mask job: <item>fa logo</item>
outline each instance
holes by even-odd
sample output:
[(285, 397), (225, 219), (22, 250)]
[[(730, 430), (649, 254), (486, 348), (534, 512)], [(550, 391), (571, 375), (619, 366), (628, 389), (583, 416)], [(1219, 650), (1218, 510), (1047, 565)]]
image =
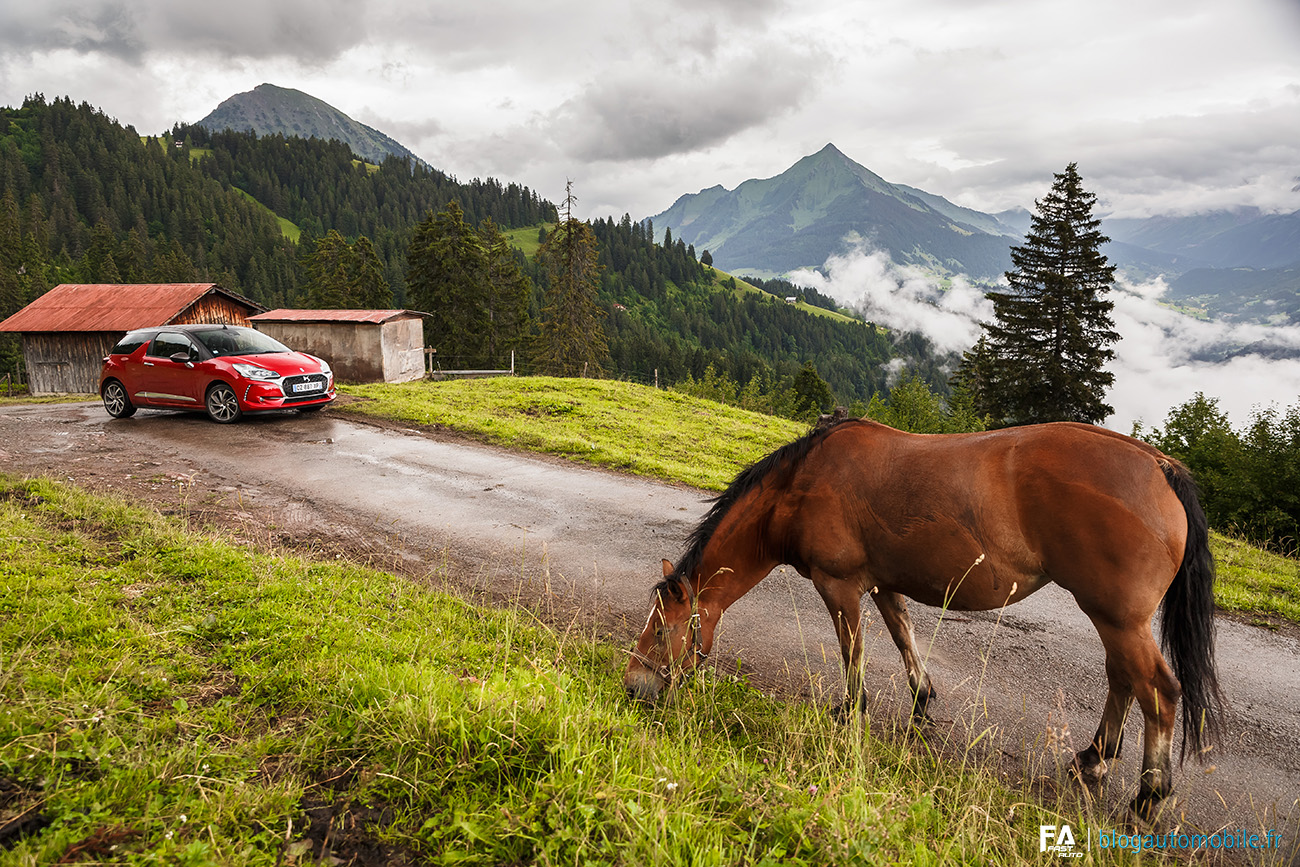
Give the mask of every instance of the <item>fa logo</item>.
[[(1064, 855), (1068, 854), (1072, 855), (1075, 844), (1075, 838), (1070, 826), (1066, 824), (1058, 827), (1051, 825), (1040, 825), (1040, 852), (1054, 852)], [(1049, 840), (1054, 841), (1049, 845)]]

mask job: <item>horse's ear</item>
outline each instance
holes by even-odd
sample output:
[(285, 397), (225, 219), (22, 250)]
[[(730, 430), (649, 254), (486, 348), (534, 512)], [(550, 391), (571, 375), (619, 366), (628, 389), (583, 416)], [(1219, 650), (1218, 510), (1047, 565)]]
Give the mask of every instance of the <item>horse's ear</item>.
[(666, 559), (662, 560), (663, 577), (668, 578), (673, 574), (674, 568), (672, 563)]

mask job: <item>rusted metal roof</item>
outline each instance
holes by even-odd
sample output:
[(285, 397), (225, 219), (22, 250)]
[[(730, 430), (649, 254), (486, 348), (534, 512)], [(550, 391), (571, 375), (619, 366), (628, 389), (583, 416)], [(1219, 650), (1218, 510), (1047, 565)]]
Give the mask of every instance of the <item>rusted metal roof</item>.
[(139, 328), (168, 324), (202, 298), (215, 293), (225, 296), (252, 311), (261, 310), (261, 306), (214, 283), (182, 283), (178, 284), (59, 284), (24, 308), (0, 323), (0, 332), (124, 332)]
[(429, 315), (417, 311), (398, 309), (389, 310), (337, 309), (314, 310), (304, 309), (276, 309), (249, 317), (250, 321), (257, 323), (266, 322), (288, 322), (319, 323), (338, 322), (379, 324), (406, 316), (425, 316)]

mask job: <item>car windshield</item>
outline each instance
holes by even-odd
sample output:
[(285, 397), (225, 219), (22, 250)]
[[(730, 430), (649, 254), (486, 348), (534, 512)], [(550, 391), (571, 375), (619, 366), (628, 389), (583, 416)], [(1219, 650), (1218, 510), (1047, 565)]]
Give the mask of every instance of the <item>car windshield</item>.
[(260, 332), (245, 328), (220, 328), (211, 330), (194, 332), (193, 337), (203, 344), (214, 356), (253, 355), (289, 352), (288, 348), (274, 339)]

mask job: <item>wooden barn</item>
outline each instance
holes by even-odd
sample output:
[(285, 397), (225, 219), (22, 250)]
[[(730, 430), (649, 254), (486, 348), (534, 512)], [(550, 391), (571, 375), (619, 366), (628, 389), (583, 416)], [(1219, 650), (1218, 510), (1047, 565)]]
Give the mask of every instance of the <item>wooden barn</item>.
[(378, 382), (403, 382), (418, 379), (424, 375), (423, 334), (423, 313), (407, 310), (327, 310), (277, 309), (249, 317), (254, 327), (293, 348), (325, 359), (332, 367), (338, 380), (353, 383)]
[(250, 325), (249, 316), (266, 308), (214, 283), (188, 283), (184, 284), (60, 284), (0, 324), (0, 332), (20, 333), (29, 387), (32, 394), (77, 393), (96, 393), (103, 358), (127, 331), (158, 325), (202, 323)]

